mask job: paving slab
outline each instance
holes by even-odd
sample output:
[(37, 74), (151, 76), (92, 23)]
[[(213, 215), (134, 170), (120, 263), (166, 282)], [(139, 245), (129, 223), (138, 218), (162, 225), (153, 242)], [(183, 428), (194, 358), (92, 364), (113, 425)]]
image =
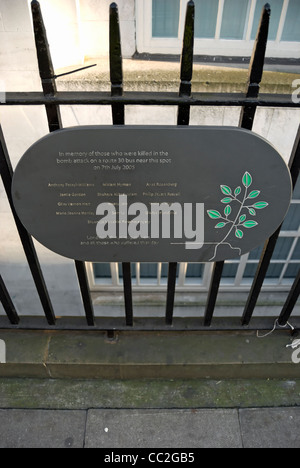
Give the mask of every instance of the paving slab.
[(86, 448), (203, 448), (242, 448), (242, 443), (239, 424), (238, 411), (234, 410), (154, 410), (95, 410), (88, 410), (85, 445)]
[(242, 437), (244, 448), (300, 448), (300, 408), (267, 408), (265, 409), (243, 409), (239, 411)]
[(84, 445), (84, 440), (86, 416), (86, 411), (67, 411), (63, 410), (59, 411), (47, 410), (24, 410), (6, 409), (0, 411), (0, 448), (82, 448)]

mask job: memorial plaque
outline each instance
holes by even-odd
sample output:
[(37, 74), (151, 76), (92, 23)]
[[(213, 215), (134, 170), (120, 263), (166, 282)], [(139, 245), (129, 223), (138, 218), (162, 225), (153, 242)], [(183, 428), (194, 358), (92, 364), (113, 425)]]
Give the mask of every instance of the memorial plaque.
[(99, 262), (206, 262), (236, 258), (260, 245), (274, 233), (285, 217), (291, 200), (291, 182), (289, 170), (279, 153), (264, 139), (246, 130), (228, 127), (133, 127), (91, 126), (69, 128), (47, 135), (29, 148), (19, 162), (14, 175), (12, 192), (15, 208), (24, 226), (39, 242), (58, 254), (77, 260)]

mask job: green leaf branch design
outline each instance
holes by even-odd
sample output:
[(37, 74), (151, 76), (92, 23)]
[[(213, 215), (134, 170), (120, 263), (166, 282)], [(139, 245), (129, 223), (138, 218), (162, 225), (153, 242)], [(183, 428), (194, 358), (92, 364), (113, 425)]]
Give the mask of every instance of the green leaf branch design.
[[(261, 210), (267, 207), (268, 203), (265, 201), (257, 201), (251, 204), (249, 204), (260, 196), (261, 192), (260, 190), (249, 190), (253, 182), (253, 178), (249, 172), (245, 172), (242, 178), (242, 184), (244, 188), (244, 192), (241, 186), (236, 187), (234, 191), (228, 186), (224, 184), (220, 186), (222, 194), (226, 195), (220, 202), (226, 205), (223, 211), (224, 214), (216, 210), (208, 210), (207, 213), (211, 219), (220, 221), (215, 226), (216, 229), (223, 229), (229, 226), (229, 229), (225, 236), (215, 247), (214, 256), (209, 260), (213, 260), (216, 256), (218, 247), (223, 244), (229, 244), (233, 248), (226, 240), (234, 230), (236, 239), (242, 239), (244, 236), (244, 229), (250, 229), (255, 228), (259, 223), (252, 219), (247, 219), (247, 216), (255, 217), (257, 213), (257, 210)], [(230, 216), (233, 212), (232, 205), (237, 202), (239, 205), (237, 212), (234, 219), (230, 219)], [(237, 248), (241, 254), (241, 249), (237, 247)]]

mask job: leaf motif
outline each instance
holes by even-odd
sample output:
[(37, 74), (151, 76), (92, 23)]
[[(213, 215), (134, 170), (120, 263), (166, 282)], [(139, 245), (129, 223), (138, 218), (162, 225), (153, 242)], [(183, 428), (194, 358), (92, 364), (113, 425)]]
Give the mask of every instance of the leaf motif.
[(241, 223), (245, 221), (246, 219), (246, 215), (242, 215), (241, 217), (240, 215), (239, 222), (240, 223)]
[(235, 236), (240, 239), (243, 238), (243, 234), (244, 235), (242, 231), (238, 229), (237, 229), (235, 233)]
[(257, 215), (256, 214), (256, 211), (252, 208), (249, 208), (249, 213), (253, 216)]
[(268, 203), (263, 201), (264, 202), (258, 202), (253, 205), (254, 208), (258, 209), (262, 209), (266, 208), (269, 204)]
[(231, 188), (225, 185), (221, 185), (221, 189), (222, 193), (226, 195), (230, 195), (232, 192)]
[(246, 172), (243, 177), (242, 181), (244, 186), (247, 188), (251, 186), (252, 182), (252, 175), (251, 177), (250, 173)]
[(221, 228), (226, 227), (224, 226), (228, 223), (222, 222), (218, 223), (215, 227), (216, 228)]
[(229, 216), (231, 212), (231, 207), (228, 205), (227, 205), (224, 210), (224, 214), (227, 216)]
[(256, 198), (260, 195), (260, 191), (259, 191), (255, 190), (257, 191), (253, 191), (249, 194), (248, 198), (252, 198), (250, 199)]
[(217, 219), (222, 217), (220, 213), (218, 211), (214, 210), (208, 210), (207, 212), (209, 217), (212, 219)]
[(232, 198), (227, 197), (221, 200), (221, 202), (225, 204), (231, 203), (232, 202)]
[(238, 196), (241, 192), (241, 188), (239, 185), (235, 190), (234, 192), (235, 196)]
[(259, 224), (255, 221), (247, 221), (243, 223), (243, 226), (246, 228), (252, 228), (258, 225)]

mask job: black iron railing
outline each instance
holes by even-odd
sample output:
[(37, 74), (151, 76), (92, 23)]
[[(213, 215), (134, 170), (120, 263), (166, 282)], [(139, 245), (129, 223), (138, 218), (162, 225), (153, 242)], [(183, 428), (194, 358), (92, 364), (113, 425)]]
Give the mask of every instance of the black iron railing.
[[(50, 133), (63, 128), (59, 105), (110, 105), (112, 109), (113, 125), (125, 125), (125, 105), (137, 105), (178, 106), (177, 125), (189, 125), (191, 106), (241, 106), (240, 127), (252, 130), (257, 107), (295, 108), (300, 106), (288, 95), (259, 94), (263, 72), (271, 12), (268, 4), (264, 6), (249, 70), (249, 80), (245, 94), (239, 93), (199, 93), (191, 94), (192, 88), (195, 7), (193, 1), (188, 1), (181, 63), (180, 86), (179, 93), (150, 93), (124, 92), (123, 85), (122, 58), (118, 8), (114, 2), (110, 7), (110, 70), (111, 92), (57, 92), (56, 81), (39, 2), (34, 0), (31, 4), (39, 69), (43, 92), (8, 92), (3, 106), (26, 105), (45, 106)], [(159, 318), (143, 319), (134, 318), (132, 294), (131, 263), (123, 263), (125, 319), (100, 317), (95, 319), (85, 264), (76, 260), (75, 263), (86, 319), (68, 317), (56, 319), (35, 248), (31, 237), (21, 223), (14, 209), (11, 196), (11, 187), (13, 172), (3, 133), (0, 131), (0, 169), (3, 182), (19, 234), (40, 299), (45, 317), (19, 317), (1, 276), (0, 277), (0, 299), (7, 316), (0, 317), (0, 328), (46, 329), (50, 328), (75, 330), (107, 330), (110, 336), (114, 330), (201, 330), (209, 328), (215, 330), (265, 329), (273, 327), (274, 318), (253, 318), (252, 316), (274, 251), (281, 227), (266, 242), (250, 292), (241, 318), (214, 318), (214, 312), (225, 262), (218, 262), (214, 264), (210, 287), (208, 294), (204, 318), (173, 318), (176, 283), (177, 263), (169, 263), (165, 321)], [(280, 326), (286, 325), (292, 313), (300, 293), (300, 271), (294, 282), (278, 320)], [(294, 188), (299, 174), (300, 160), (300, 132), (299, 130), (290, 160), (290, 169)]]

